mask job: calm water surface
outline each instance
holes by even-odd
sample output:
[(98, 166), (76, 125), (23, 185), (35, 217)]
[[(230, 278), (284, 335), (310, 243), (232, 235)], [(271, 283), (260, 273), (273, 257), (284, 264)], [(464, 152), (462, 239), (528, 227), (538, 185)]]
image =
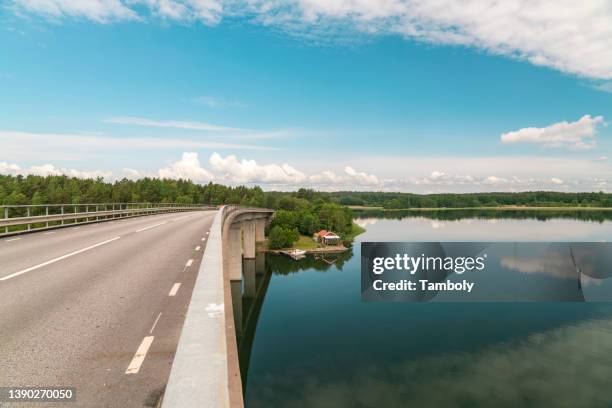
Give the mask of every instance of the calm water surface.
[(238, 337), (247, 407), (366, 407), (397, 406), (440, 407), (503, 406), (612, 407), (612, 303), (442, 303), (362, 303), (360, 297), (360, 241), (612, 241), (612, 221), (606, 215), (576, 219), (543, 217), (539, 219), (495, 218), (488, 215), (464, 214), (460, 217), (411, 216), (395, 219), (368, 217), (357, 220), (368, 230), (357, 239), (352, 251), (336, 258), (318, 259), (310, 256), (299, 262), (270, 254), (244, 269), (257, 277), (257, 285), (243, 281), (240, 320)]

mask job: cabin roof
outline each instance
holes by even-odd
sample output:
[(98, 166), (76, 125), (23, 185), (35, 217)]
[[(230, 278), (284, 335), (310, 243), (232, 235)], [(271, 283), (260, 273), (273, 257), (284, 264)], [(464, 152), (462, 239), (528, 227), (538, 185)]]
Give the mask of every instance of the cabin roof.
[(317, 233), (316, 234), (317, 237), (340, 237), (332, 231), (322, 230)]

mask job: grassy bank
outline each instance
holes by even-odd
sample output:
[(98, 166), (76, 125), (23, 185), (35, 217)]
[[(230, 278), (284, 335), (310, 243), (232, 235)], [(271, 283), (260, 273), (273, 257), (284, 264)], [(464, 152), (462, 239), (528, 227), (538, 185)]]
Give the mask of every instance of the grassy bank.
[(350, 242), (352, 243), (356, 236), (360, 235), (366, 231), (365, 229), (354, 222), (353, 221), (351, 231), (347, 234), (346, 234), (342, 237), (345, 242)]

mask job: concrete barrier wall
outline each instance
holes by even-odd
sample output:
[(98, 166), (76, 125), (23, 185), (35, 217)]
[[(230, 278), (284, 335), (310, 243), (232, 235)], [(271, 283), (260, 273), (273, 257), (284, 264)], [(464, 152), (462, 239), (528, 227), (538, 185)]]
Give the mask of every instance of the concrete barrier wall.
[(163, 400), (162, 408), (228, 407), (239, 408), (243, 407), (243, 396), (232, 304), (232, 294), (230, 280), (242, 280), (242, 256), (254, 258), (256, 238), (263, 239), (265, 223), (273, 214), (273, 210), (257, 208), (249, 208), (232, 205), (225, 206), (218, 211), (212, 224), (198, 275)]
[(225, 311), (222, 236), (224, 209), (220, 209), (217, 214), (211, 228), (181, 336), (163, 400), (163, 408), (230, 407), (228, 372), (226, 332), (226, 315)]

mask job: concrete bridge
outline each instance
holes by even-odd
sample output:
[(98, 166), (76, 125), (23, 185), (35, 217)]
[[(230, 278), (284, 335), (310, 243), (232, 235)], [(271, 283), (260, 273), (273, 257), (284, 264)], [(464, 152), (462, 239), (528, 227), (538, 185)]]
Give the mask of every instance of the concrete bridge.
[(23, 385), (74, 386), (79, 392), (74, 407), (109, 406), (158, 406), (163, 397), (163, 407), (223, 407), (244, 405), (238, 352), (242, 360), (249, 355), (249, 336), (253, 337), (258, 313), (251, 306), (261, 304), (266, 281), (255, 259), (256, 242), (264, 239), (264, 231), (273, 214), (273, 210), (228, 206), (218, 209), (206, 206), (135, 203), (105, 204), (78, 204), (17, 206), (0, 206), (0, 353), (0, 386)]
[[(213, 222), (177, 350), (163, 400), (163, 408), (218, 407), (243, 407), (243, 398), (236, 331), (241, 332), (242, 327), (236, 327), (234, 323), (243, 321), (241, 303), (235, 302), (239, 307), (235, 310), (231, 300), (240, 299), (242, 286), (246, 295), (255, 296), (256, 286), (256, 243), (265, 239), (265, 229), (275, 211), (266, 209), (226, 206), (217, 213)], [(243, 271), (243, 259), (247, 267)]]

